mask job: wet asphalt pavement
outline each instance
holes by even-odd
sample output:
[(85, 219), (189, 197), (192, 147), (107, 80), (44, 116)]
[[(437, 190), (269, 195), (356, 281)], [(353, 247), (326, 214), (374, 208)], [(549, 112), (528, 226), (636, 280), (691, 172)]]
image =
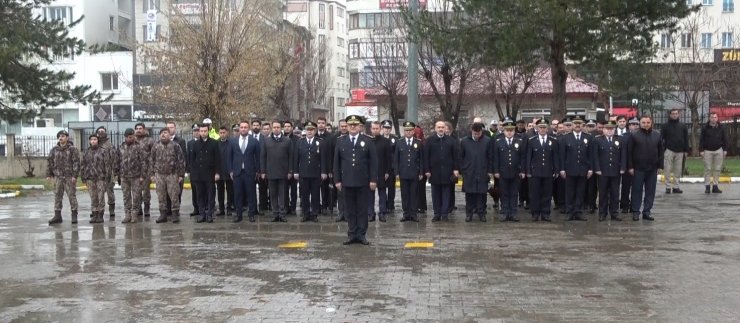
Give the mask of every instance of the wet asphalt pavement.
[[(47, 193), (0, 201), (0, 322), (26, 321), (99, 322), (221, 322), (449, 322), (532, 321), (545, 322), (604, 321), (675, 322), (740, 321), (740, 199), (737, 187), (723, 186), (724, 194), (704, 195), (702, 185), (684, 185), (684, 195), (665, 195), (659, 190), (653, 212), (656, 222), (618, 222), (598, 222), (593, 214), (588, 222), (568, 223), (558, 214), (553, 223), (534, 223), (520, 210), (521, 223), (501, 223), (493, 220), (497, 214), (489, 210), (489, 222), (464, 222), (464, 212), (459, 209), (449, 222), (431, 223), (431, 213), (419, 223), (400, 223), (400, 210), (386, 223), (372, 222), (368, 234), (372, 246), (342, 246), (347, 225), (334, 223), (329, 217), (320, 217), (320, 223), (300, 223), (297, 217), (288, 217), (288, 223), (269, 223), (266, 215), (257, 222), (233, 224), (230, 217), (217, 217), (214, 224), (197, 224), (187, 215), (180, 224), (154, 224), (157, 210), (146, 223), (123, 225), (121, 206), (115, 221), (97, 225), (88, 225), (89, 198), (86, 192), (78, 192), (81, 223), (71, 226), (66, 199), (63, 225), (48, 227), (54, 197)], [(430, 241), (435, 245), (427, 249), (406, 249), (405, 242)], [(305, 248), (280, 248), (286, 242), (306, 242)], [(185, 191), (183, 213), (189, 213), (190, 191)], [(463, 194), (457, 192), (457, 205), (463, 207)]]

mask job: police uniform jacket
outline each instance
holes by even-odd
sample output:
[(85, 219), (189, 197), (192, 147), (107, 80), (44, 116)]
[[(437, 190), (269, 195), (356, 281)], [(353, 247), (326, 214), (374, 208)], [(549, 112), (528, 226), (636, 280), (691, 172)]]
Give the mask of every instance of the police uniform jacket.
[(579, 140), (576, 140), (575, 134), (571, 132), (559, 138), (559, 155), (561, 159), (560, 170), (566, 172), (566, 176), (570, 175), (575, 176), (587, 176), (587, 171), (592, 170), (591, 159), (591, 150), (590, 145), (593, 145), (593, 137), (584, 132), (581, 132)]
[(457, 139), (446, 135), (441, 138), (435, 134), (427, 138), (424, 147), (424, 157), (423, 157), (425, 173), (430, 171), (431, 175), (428, 182), (433, 185), (448, 185), (452, 184), (453, 170), (459, 170), (459, 144)]
[(499, 174), (501, 178), (514, 178), (519, 176), (519, 174), (524, 172), (524, 161), (526, 154), (526, 146), (521, 138), (514, 136), (512, 139), (511, 145), (508, 144), (506, 138), (496, 140), (493, 144), (493, 174)]
[(298, 173), (300, 178), (319, 178), (323, 174), (328, 174), (328, 156), (332, 153), (326, 141), (314, 136), (309, 145), (309, 138), (304, 138), (298, 139), (295, 144), (294, 155), (294, 163), (293, 170)]
[(592, 146), (593, 152), (594, 172), (600, 171), (602, 176), (620, 176), (620, 171), (626, 171), (626, 154), (627, 150), (624, 143), (623, 139), (617, 136), (612, 136), (610, 143), (606, 136), (600, 136), (595, 139), (595, 143)]
[(356, 141), (354, 147), (351, 141), (351, 135), (347, 134), (337, 138), (334, 159), (334, 165), (333, 174), (335, 183), (341, 183), (343, 187), (350, 187), (354, 188), (369, 185), (370, 182), (378, 183), (378, 161), (377, 152), (373, 142), (370, 137), (362, 134), (356, 135)]
[(553, 177), (553, 175), (558, 173), (560, 168), (558, 153), (558, 140), (554, 137), (550, 135), (546, 135), (546, 141), (544, 145), (541, 145), (539, 133), (529, 139), (527, 146), (527, 152), (525, 162), (525, 173), (534, 177)]
[(411, 145), (408, 144), (406, 138), (397, 140), (393, 162), (394, 166), (393, 167), (396, 171), (400, 179), (410, 180), (414, 179), (418, 181), (418, 177), (424, 173), (423, 168), (423, 147), (421, 141), (413, 137)]
[(460, 145), (460, 171), (462, 172), (464, 180), (463, 181), (462, 190), (467, 193), (479, 193), (484, 194), (487, 192), (490, 179), (488, 175), (491, 171), (491, 159), (492, 155), (490, 151), (491, 147), (489, 137), (482, 136), (475, 141), (471, 135), (462, 139)]

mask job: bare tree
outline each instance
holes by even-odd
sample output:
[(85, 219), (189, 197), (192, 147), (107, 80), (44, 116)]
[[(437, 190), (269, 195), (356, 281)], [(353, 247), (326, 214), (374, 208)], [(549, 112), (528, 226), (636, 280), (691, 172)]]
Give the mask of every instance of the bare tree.
[(141, 99), (146, 103), (161, 106), (165, 113), (192, 120), (209, 117), (219, 124), (249, 115), (263, 115), (272, 108), (268, 103), (268, 96), (276, 79), (282, 79), (285, 72), (263, 62), (276, 62), (278, 56), (284, 55), (285, 50), (274, 36), (282, 18), (279, 4), (269, 0), (246, 0), (237, 2), (230, 0), (200, 0), (198, 10), (185, 12), (173, 8), (162, 10), (169, 25), (169, 35), (161, 35), (162, 42), (146, 44), (139, 48), (140, 56), (151, 69), (152, 85), (142, 92)]
[(306, 113), (306, 118), (313, 119), (311, 112), (313, 108), (322, 107), (326, 109), (331, 109), (330, 103), (326, 100), (330, 86), (333, 82), (330, 71), (332, 67), (331, 62), (331, 52), (327, 44), (319, 40), (315, 40), (308, 43), (308, 45), (302, 53), (300, 63), (302, 72), (301, 83), (301, 95), (305, 103)]
[[(660, 64), (657, 71), (658, 81), (665, 90), (666, 97), (682, 104), (691, 113), (691, 122), (690, 145), (692, 149), (692, 155), (697, 155), (700, 123), (700, 108), (709, 104), (709, 92), (716, 88), (721, 87), (727, 88), (727, 76), (737, 73), (740, 69), (737, 65), (718, 62), (714, 62), (714, 49), (721, 48), (721, 44), (713, 42), (714, 36), (729, 31), (733, 36), (738, 34), (737, 30), (738, 25), (713, 18), (704, 10), (699, 10), (683, 20), (674, 33), (667, 33), (661, 36), (662, 54), (670, 63)], [(739, 39), (733, 39), (733, 43), (737, 43)]]
[(496, 107), (499, 120), (503, 120), (507, 116), (517, 119), (521, 108), (525, 102), (533, 84), (547, 76), (547, 70), (539, 67), (536, 64), (524, 63), (504, 68), (486, 68), (480, 72), (480, 77), (486, 91), (492, 98)]
[[(385, 37), (373, 38), (373, 43), (369, 45), (373, 47), (372, 54), (370, 71), (369, 76), (375, 88), (379, 89), (383, 95), (378, 96), (381, 104), (387, 105), (392, 123), (398, 137), (400, 135), (399, 120), (401, 115), (400, 110), (400, 100), (407, 88), (408, 77), (406, 72), (407, 64), (407, 58), (406, 41), (404, 37), (398, 36)], [(392, 34), (394, 30), (390, 30), (383, 33), (386, 34)]]
[(272, 67), (275, 76), (271, 85), (272, 89), (268, 95), (273, 107), (275, 116), (285, 119), (297, 119), (298, 116), (293, 112), (298, 113), (303, 102), (294, 100), (298, 95), (299, 89), (299, 85), (303, 71), (301, 70), (303, 50), (309, 43), (311, 39), (309, 32), (305, 28), (294, 25), (286, 21), (282, 21), (275, 36), (277, 43), (277, 48), (284, 50), (280, 53), (269, 57), (271, 60), (264, 63)]

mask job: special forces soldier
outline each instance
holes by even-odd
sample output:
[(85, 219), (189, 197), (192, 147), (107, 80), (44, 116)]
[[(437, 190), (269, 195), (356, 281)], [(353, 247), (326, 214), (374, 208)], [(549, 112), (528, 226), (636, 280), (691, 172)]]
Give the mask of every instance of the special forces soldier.
[[(145, 151), (147, 158), (149, 154), (154, 143), (153, 139), (150, 136), (143, 123), (136, 123), (135, 128), (136, 140), (142, 145)], [(143, 209), (143, 213), (144, 217), (150, 217), (150, 207), (151, 197), (150, 186), (151, 182), (149, 178), (147, 177), (142, 187), (142, 198), (144, 206)]]
[(125, 140), (118, 148), (118, 153), (120, 157), (119, 162), (118, 181), (121, 186), (123, 196), (125, 216), (121, 223), (136, 223), (141, 210), (142, 187), (146, 181), (144, 177), (148, 177), (149, 165), (148, 156), (143, 145), (136, 141), (134, 130), (129, 128), (124, 131)]
[(594, 171), (598, 175), (599, 203), (599, 221), (606, 221), (607, 211), (613, 221), (622, 221), (618, 214), (619, 210), (619, 188), (621, 176), (626, 170), (626, 155), (627, 150), (623, 138), (614, 135), (616, 125), (616, 121), (608, 121), (604, 128), (604, 135), (596, 138), (592, 153), (593, 153)]
[(94, 134), (89, 136), (89, 147), (82, 158), (80, 175), (84, 183), (86, 183), (91, 200), (91, 208), (93, 216), (89, 223), (104, 223), (103, 216), (105, 206), (105, 202), (104, 198), (111, 176), (113, 166), (111, 157), (111, 150), (101, 147), (99, 143), (98, 135)]
[(179, 184), (183, 179), (185, 172), (185, 159), (184, 154), (180, 146), (170, 140), (170, 134), (167, 128), (159, 131), (160, 141), (152, 146), (149, 162), (151, 166), (149, 174), (151, 181), (155, 182), (159, 205), (160, 216), (154, 221), (157, 223), (167, 222), (169, 210), (167, 210), (167, 198), (169, 197), (172, 209), (171, 211), (173, 223), (178, 223), (180, 214)]
[(528, 140), (527, 149), (527, 153), (525, 161), (525, 172), (528, 178), (530, 187), (529, 191), (530, 197), (530, 210), (533, 221), (541, 221), (551, 222), (550, 214), (553, 189), (553, 180), (559, 169), (558, 148), (558, 143), (556, 139), (550, 135), (548, 121), (544, 118), (537, 121), (537, 134)]
[[(112, 169), (111, 175), (108, 181), (105, 193), (105, 198), (107, 198), (107, 202), (109, 209), (109, 215), (111, 219), (115, 217), (115, 196), (114, 191), (115, 181), (114, 177), (117, 176), (118, 170), (119, 157), (118, 150), (111, 143), (107, 134), (107, 129), (103, 126), (101, 126), (96, 129), (96, 133), (98, 138), (98, 145), (108, 151), (109, 157), (109, 163)], [(101, 212), (101, 218), (104, 212), (103, 209)], [(105, 201), (101, 201), (103, 204)]]
[(76, 184), (80, 169), (80, 158), (79, 151), (69, 142), (68, 131), (62, 130), (57, 133), (58, 144), (51, 151), (47, 160), (47, 181), (54, 180), (54, 184), (55, 202), (54, 206), (55, 212), (53, 217), (48, 223), (51, 225), (63, 222), (61, 214), (63, 194), (66, 192), (69, 200), (71, 211), (71, 224), (77, 224), (78, 204), (76, 196)]
[(493, 169), (494, 177), (499, 179), (502, 194), (501, 199), (502, 204), (501, 209), (500, 222), (509, 221), (518, 222), (519, 220), (516, 214), (520, 181), (525, 175), (522, 163), (526, 152), (526, 148), (524, 140), (514, 135), (516, 124), (511, 120), (504, 121), (504, 138), (497, 139), (494, 144), (493, 157)]
[(298, 139), (295, 144), (294, 151), (294, 178), (299, 181), (302, 216), (301, 222), (311, 221), (318, 222), (318, 214), (321, 208), (320, 195), (320, 188), (322, 181), (328, 179), (328, 158), (332, 152), (324, 140), (315, 136), (316, 123), (309, 121), (304, 126), (306, 133), (306, 138)]

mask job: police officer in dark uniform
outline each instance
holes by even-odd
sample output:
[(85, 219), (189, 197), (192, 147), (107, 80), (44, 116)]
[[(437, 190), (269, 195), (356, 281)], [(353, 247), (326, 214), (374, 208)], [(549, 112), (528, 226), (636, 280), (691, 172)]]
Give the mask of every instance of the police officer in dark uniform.
[[(555, 204), (554, 209), (558, 209), (561, 214), (566, 214), (565, 191), (565, 179), (559, 176), (557, 176), (554, 181), (553, 192), (553, 197)], [(563, 126), (563, 131), (556, 133), (555, 138), (558, 139), (558, 143), (560, 144), (564, 136), (569, 133), (572, 128), (572, 121), (570, 117), (562, 119), (560, 124)], [(558, 155), (558, 158), (561, 159), (562, 157)], [(557, 164), (559, 165), (560, 159)], [(558, 169), (561, 167), (558, 165)], [(560, 148), (558, 145), (558, 149)]]
[[(385, 187), (387, 198), (386, 209), (389, 213), (387, 214), (393, 215), (393, 211), (395, 210), (395, 200), (396, 188), (395, 183), (397, 170), (391, 166), (391, 168), (389, 171), (389, 176), (386, 180)], [(392, 152), (394, 152), (398, 138), (392, 133), (393, 123), (389, 120), (384, 120), (381, 124), (383, 129), (382, 130), (382, 134), (386, 139), (390, 140), (391, 144)]]
[(529, 180), (530, 208), (533, 221), (543, 221), (550, 222), (551, 203), (553, 190), (553, 181), (559, 169), (558, 146), (558, 140), (549, 133), (549, 125), (547, 120), (543, 118), (536, 122), (537, 134), (528, 140), (527, 149), (527, 153), (525, 161), (525, 172)]
[[(597, 202), (598, 190), (597, 186), (598, 180), (598, 176), (599, 175), (595, 174), (586, 180), (586, 188), (584, 198), (584, 209), (588, 210), (590, 214), (594, 214), (596, 210), (597, 206)], [(590, 135), (595, 141), (600, 135), (597, 131), (597, 124), (596, 120), (592, 119), (588, 119), (586, 122), (586, 127), (584, 128), (584, 132)]]
[(496, 140), (494, 144), (493, 155), (493, 169), (494, 177), (499, 180), (502, 195), (501, 202), (500, 220), (518, 222), (519, 220), (516, 214), (517, 210), (519, 187), (521, 179), (525, 177), (523, 163), (526, 152), (526, 145), (524, 140), (515, 136), (515, 131), (516, 125), (512, 119), (506, 119), (504, 122), (504, 137)]
[(592, 148), (594, 166), (593, 168), (599, 179), (598, 187), (599, 189), (599, 221), (606, 221), (607, 211), (613, 221), (622, 221), (618, 214), (619, 210), (619, 188), (621, 177), (626, 171), (626, 156), (627, 149), (622, 138), (614, 135), (615, 129), (617, 125), (615, 121), (608, 121), (603, 128), (604, 135), (596, 138), (595, 143)]
[(368, 215), (370, 223), (375, 221), (375, 198), (377, 190), (378, 201), (378, 216), (380, 222), (386, 222), (386, 216), (388, 212), (387, 205), (386, 184), (392, 182), (391, 175), (393, 153), (392, 142), (381, 134), (381, 122), (374, 121), (371, 125), (371, 134), (370, 138), (374, 143), (376, 149), (378, 160), (378, 182), (376, 191), (370, 192), (368, 208)]
[(337, 138), (333, 164), (334, 180), (336, 189), (344, 191), (344, 215), (348, 223), (348, 239), (343, 243), (347, 245), (357, 243), (369, 245), (366, 235), (368, 224), (368, 218), (366, 214), (370, 192), (376, 190), (378, 178), (378, 162), (377, 153), (373, 142), (370, 137), (360, 133), (363, 122), (362, 118), (356, 115), (350, 115), (346, 119), (349, 129), (349, 134)]
[(591, 151), (590, 147), (593, 143), (593, 137), (582, 131), (584, 121), (579, 115), (573, 118), (573, 131), (565, 135), (559, 141), (559, 155), (561, 159), (560, 168), (560, 175), (565, 181), (566, 205), (566, 211), (569, 216), (568, 220), (586, 221), (587, 220), (582, 213), (582, 208), (586, 185), (586, 180), (593, 175), (591, 163)]
[(404, 138), (397, 141), (395, 148), (393, 163), (393, 167), (397, 172), (397, 178), (399, 179), (401, 188), (401, 199), (403, 212), (403, 216), (400, 222), (411, 221), (418, 222), (417, 214), (418, 192), (419, 194), (418, 186), (423, 176), (423, 149), (421, 140), (414, 138), (414, 132), (416, 125), (412, 122), (408, 121), (403, 124), (404, 130)]
[(306, 133), (306, 137), (297, 140), (295, 145), (294, 158), (294, 178), (298, 180), (300, 189), (300, 196), (302, 215), (302, 222), (311, 221), (318, 222), (318, 215), (321, 206), (320, 201), (320, 186), (322, 181), (328, 178), (327, 174), (328, 170), (328, 156), (332, 153), (325, 141), (315, 136), (316, 123), (309, 121), (304, 126)]
[[(632, 182), (633, 176), (629, 172), (625, 172), (621, 177), (620, 205), (621, 213), (629, 213), (631, 208), (631, 194)], [(623, 143), (626, 145), (624, 149), (628, 151), (629, 148), (630, 138), (633, 132), (637, 130), (639, 126), (639, 120), (635, 117), (628, 121), (628, 126), (626, 131), (622, 130), (622, 134), (617, 136), (621, 137)], [(620, 132), (620, 128), (616, 131)]]

